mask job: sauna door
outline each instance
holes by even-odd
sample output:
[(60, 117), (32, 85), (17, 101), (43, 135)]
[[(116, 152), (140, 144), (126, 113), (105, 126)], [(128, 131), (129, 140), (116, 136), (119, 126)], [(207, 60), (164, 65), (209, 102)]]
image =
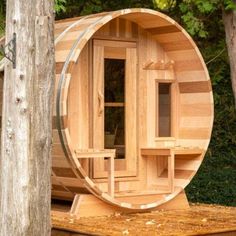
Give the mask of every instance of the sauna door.
[[(127, 42), (103, 40), (94, 40), (93, 43), (93, 147), (96, 149), (116, 149), (115, 170), (115, 177), (136, 176), (137, 164), (136, 123), (136, 101), (137, 55), (136, 42)], [(95, 159), (93, 163), (93, 178), (103, 178), (107, 176), (107, 162), (106, 158)]]

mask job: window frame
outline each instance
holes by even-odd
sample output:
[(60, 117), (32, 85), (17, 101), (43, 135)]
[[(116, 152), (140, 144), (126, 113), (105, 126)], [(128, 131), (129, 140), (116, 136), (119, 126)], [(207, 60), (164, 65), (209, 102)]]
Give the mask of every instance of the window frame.
[[(176, 138), (177, 128), (177, 87), (176, 89), (177, 85), (176, 80), (172, 79), (173, 80), (169, 80), (163, 79), (164, 80), (156, 79), (155, 82), (155, 112), (156, 116), (155, 121), (155, 135), (156, 139), (172, 139)], [(162, 83), (166, 83), (170, 84), (170, 98), (171, 96), (170, 103), (170, 136), (159, 136), (159, 84)]]

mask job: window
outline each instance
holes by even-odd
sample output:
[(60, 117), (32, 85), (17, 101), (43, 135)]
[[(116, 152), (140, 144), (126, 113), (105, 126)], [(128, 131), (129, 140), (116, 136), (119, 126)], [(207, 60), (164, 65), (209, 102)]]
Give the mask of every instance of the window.
[(157, 83), (156, 90), (157, 88), (157, 136), (160, 137), (170, 137), (172, 136), (171, 125), (171, 115), (172, 117), (171, 110), (171, 83)]

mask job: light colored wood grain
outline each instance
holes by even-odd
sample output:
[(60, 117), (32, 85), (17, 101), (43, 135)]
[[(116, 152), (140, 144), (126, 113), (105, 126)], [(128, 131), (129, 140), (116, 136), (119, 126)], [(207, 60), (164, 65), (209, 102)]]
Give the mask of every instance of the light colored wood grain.
[[(63, 112), (61, 118), (65, 127), (69, 127), (63, 137), (67, 139), (67, 147), (77, 147), (83, 149), (104, 149), (104, 106), (117, 107), (124, 107), (127, 118), (125, 122), (126, 132), (126, 160), (114, 160), (114, 177), (110, 168), (109, 161), (100, 157), (92, 163), (85, 166), (81, 158), (74, 160), (79, 169), (78, 180), (80, 182), (86, 168), (86, 174), (97, 178), (91, 180), (87, 175), (83, 180), (85, 185), (101, 198), (105, 200), (105, 196), (108, 191), (113, 192), (107, 185), (107, 176), (116, 178), (115, 191), (124, 192), (135, 191), (140, 192), (151, 191), (153, 186), (158, 186), (162, 190), (173, 192), (170, 196), (164, 197), (162, 201), (167, 201), (182, 188), (188, 184), (201, 164), (209, 141), (213, 118), (213, 102), (211, 86), (204, 62), (194, 42), (176, 22), (160, 13), (142, 9), (128, 9), (115, 12), (93, 15), (66, 32), (58, 43), (56, 48), (57, 58), (56, 70), (59, 74), (70, 49), (77, 36), (84, 30), (94, 24), (93, 28), (82, 37), (67, 70), (73, 78), (63, 88), (61, 105)], [(104, 58), (114, 58), (126, 60), (126, 66), (125, 103), (104, 103)], [(158, 138), (157, 83), (171, 83), (171, 137), (163, 138)], [(63, 175), (70, 175), (67, 169), (68, 165), (63, 166), (63, 154), (59, 144), (58, 135), (55, 134), (55, 147), (53, 151), (55, 158), (53, 162), (54, 168), (57, 173)], [(157, 148), (167, 148), (174, 151), (174, 165), (166, 156), (142, 156), (142, 147)], [(154, 200), (153, 196), (146, 199), (139, 197), (129, 198), (123, 197), (117, 202), (128, 201), (122, 206), (126, 208), (140, 206)], [(76, 178), (69, 178), (63, 177), (63, 183), (77, 193), (87, 190), (78, 184)], [(56, 28), (56, 35), (64, 31), (80, 18), (60, 21)], [(68, 193), (60, 189), (55, 181), (55, 194), (66, 197)], [(143, 66), (148, 68), (153, 70), (143, 70)], [(54, 116), (53, 127), (56, 128)], [(112, 203), (117, 204), (114, 200), (109, 199)], [(180, 150), (175, 150), (176, 146)], [(109, 170), (110, 175), (106, 175)], [(170, 191), (168, 186), (172, 186)]]
[[(121, 171), (115, 171), (115, 176), (131, 176), (135, 175), (136, 171), (136, 163), (137, 157), (136, 148), (137, 150), (136, 141), (136, 77), (137, 63), (136, 48), (136, 44), (128, 42), (122, 42), (102, 40), (94, 40), (94, 58), (102, 63), (104, 59), (105, 55), (104, 53), (107, 47), (108, 47), (111, 53), (113, 48), (120, 48), (125, 49), (126, 66), (125, 75), (125, 116), (133, 119), (125, 118), (125, 127), (129, 127), (125, 131), (125, 144), (127, 148), (125, 150), (125, 156), (128, 157), (124, 160), (125, 162), (125, 169)], [(97, 67), (94, 67), (94, 81), (96, 84), (100, 80), (100, 99), (98, 99), (98, 102), (94, 101), (94, 116), (98, 117), (94, 119), (100, 120), (100, 123), (94, 123), (94, 127), (98, 128), (94, 132), (99, 133), (94, 135), (94, 143), (97, 138), (104, 140), (104, 115), (103, 111), (105, 103), (103, 98), (104, 88), (104, 73), (102, 64), (98, 63)], [(102, 160), (95, 160), (94, 165), (94, 171), (93, 176), (96, 178), (106, 177), (108, 173), (104, 170), (105, 166), (105, 162)], [(100, 55), (97, 55), (96, 48), (100, 47), (101, 52)], [(115, 160), (117, 168), (115, 169), (119, 169), (119, 161)], [(96, 114), (98, 108), (103, 113)], [(114, 50), (112, 55), (116, 56), (116, 50)], [(105, 145), (101, 143), (100, 148)], [(93, 147), (98, 148), (98, 145)], [(101, 72), (96, 73), (97, 70)], [(94, 88), (97, 86), (95, 83)], [(97, 78), (100, 76), (100, 79)], [(113, 47), (109, 46), (113, 45)]]
[(198, 127), (201, 128), (209, 128), (209, 124), (211, 123), (212, 117), (210, 116), (196, 117), (190, 116), (192, 117), (181, 117), (180, 120), (180, 128), (194, 128)]
[(213, 109), (212, 104), (189, 104), (185, 105), (185, 104), (180, 106), (180, 112), (181, 116), (186, 117), (207, 117), (212, 116), (213, 112)]
[(137, 164), (137, 104), (137, 84), (136, 86), (137, 80), (137, 52), (135, 48), (127, 48), (126, 51), (126, 58), (125, 91), (125, 142), (126, 148), (125, 153), (127, 161), (127, 167), (128, 171), (136, 172)]
[[(102, 110), (99, 111), (99, 107), (102, 108), (104, 107), (104, 100), (102, 100), (100, 95), (100, 101), (99, 98), (99, 94), (103, 94), (104, 92), (104, 84), (103, 79), (104, 81), (104, 47), (99, 45), (100, 46), (93, 45), (93, 148), (102, 149), (104, 148), (104, 114)], [(98, 171), (103, 169), (103, 161), (101, 160), (94, 160), (94, 167), (93, 176), (98, 178), (97, 173)]]
[(174, 186), (175, 170), (175, 157), (174, 152), (175, 151), (171, 150), (171, 154), (168, 157), (168, 184), (170, 192), (171, 193), (175, 192), (174, 191)]
[(207, 79), (206, 75), (204, 71), (205, 70), (198, 70), (194, 71), (182, 71), (176, 72), (176, 75), (175, 73), (177, 79), (179, 83), (182, 82), (198, 82), (200, 78), (204, 80), (205, 82)]
[(94, 46), (99, 46), (108, 47), (107, 51), (110, 48), (118, 47), (119, 48), (136, 48), (136, 43), (134, 42), (130, 42), (116, 41), (114, 44), (114, 41), (106, 40), (94, 40)]
[(172, 35), (170, 34), (182, 31), (177, 27), (175, 26), (177, 25), (169, 25), (167, 26), (163, 26), (148, 28), (147, 31), (151, 33), (153, 35), (158, 35), (167, 34)]
[(56, 183), (57, 185), (58, 183), (58, 181), (64, 184), (65, 186), (70, 187), (78, 187), (83, 188), (83, 182), (78, 180), (79, 179), (67, 177), (59, 177), (61, 176), (55, 177), (53, 175), (52, 180), (52, 184)]
[(176, 43), (176, 41), (181, 41), (179, 42), (187, 40), (186, 36), (181, 32), (177, 32), (173, 33), (169, 34), (170, 33), (163, 34), (157, 35), (159, 34), (153, 35), (153, 39), (154, 37), (158, 42), (162, 44), (163, 43)]
[(165, 148), (166, 149), (162, 148), (164, 149), (158, 148), (159, 149), (155, 148), (141, 148), (141, 155), (146, 156), (150, 156), (148, 155), (153, 156), (153, 155), (164, 156), (170, 156), (171, 154), (171, 149)]
[(59, 156), (53, 155), (52, 163), (52, 167), (56, 167), (61, 168), (59, 167), (64, 168), (70, 168), (70, 164), (65, 158), (63, 154), (63, 156)]
[(179, 97), (180, 97), (180, 103), (183, 104), (212, 104), (212, 94), (210, 93), (206, 93), (203, 92), (199, 93), (181, 93)]
[[(186, 60), (180, 61), (175, 61), (175, 69), (176, 73), (183, 71), (196, 71), (201, 70), (203, 69), (201, 61), (200, 62), (197, 58), (194, 60), (187, 60), (187, 58), (184, 59)], [(184, 58), (184, 55), (183, 56)]]
[(115, 186), (114, 185), (115, 178), (114, 173), (115, 169), (114, 168), (114, 157), (116, 156), (113, 156), (109, 158), (108, 161), (108, 194), (112, 197), (114, 197)]
[(207, 147), (209, 143), (209, 139), (188, 139), (180, 138), (176, 140), (176, 146), (189, 147), (198, 147), (203, 149), (207, 149)]
[(207, 128), (198, 127), (192, 128), (188, 127), (186, 128), (181, 128), (179, 131), (179, 137), (182, 138), (188, 139), (186, 138), (193, 139), (207, 139), (210, 135), (211, 131), (208, 126)]
[[(157, 94), (158, 88), (156, 78), (160, 76), (160, 78), (164, 79), (165, 77), (165, 72), (161, 73), (159, 71), (151, 70), (147, 72), (147, 115), (146, 113), (147, 119), (147, 145), (151, 147), (151, 146), (155, 146), (155, 142), (154, 140), (158, 131), (157, 121), (158, 113), (158, 105)], [(164, 61), (165, 57), (165, 53), (160, 45), (156, 43), (156, 41), (152, 38), (150, 34), (148, 34), (147, 37), (147, 58), (148, 58), (152, 61)]]
[(168, 26), (172, 25), (172, 21), (171, 23), (166, 19), (159, 17), (153, 16), (149, 16), (151, 15), (145, 14), (136, 13), (132, 14), (124, 16), (125, 19), (134, 20), (142, 27), (145, 29), (146, 28), (154, 28), (159, 27)]
[(173, 149), (175, 155), (180, 155), (178, 154), (185, 155), (198, 155), (202, 154), (203, 150), (199, 148), (185, 148), (177, 147)]
[(211, 82), (209, 81), (198, 81), (194, 82), (183, 82), (179, 83), (180, 93), (207, 93), (211, 91)]
[(193, 49), (193, 46), (191, 42), (188, 41), (190, 40), (186, 40), (182, 41), (178, 41), (174, 43), (173, 42), (169, 43), (163, 43), (162, 45), (164, 50), (167, 51), (176, 51), (189, 50)]
[(104, 54), (105, 58), (116, 59), (125, 59), (126, 57), (126, 50), (124, 46), (124, 48), (122, 47), (123, 48), (117, 47), (105, 47), (104, 50)]
[[(75, 65), (72, 74), (72, 79), (69, 90), (68, 95), (68, 112), (69, 122), (68, 126), (74, 148), (84, 148), (84, 149), (89, 147), (89, 83), (88, 66), (89, 68), (88, 59), (88, 45), (83, 48), (81, 55), (78, 61)], [(84, 167), (89, 163), (83, 163)]]
[(196, 172), (198, 168), (201, 163), (201, 160), (197, 160), (193, 159), (186, 160), (186, 158), (183, 159), (175, 158), (175, 170), (192, 170), (190, 171), (195, 170)]
[[(161, 156), (162, 157), (166, 157), (167, 159), (168, 166), (167, 167), (168, 177), (167, 175), (168, 180), (168, 184), (167, 185), (170, 192), (170, 193), (174, 192), (174, 187), (175, 169), (175, 153), (173, 149), (169, 148), (148, 148), (142, 148), (141, 150), (141, 154), (143, 157), (147, 157), (154, 156), (158, 158)], [(162, 175), (163, 174), (159, 175), (162, 176)], [(150, 182), (149, 183), (150, 185)]]
[(181, 52), (177, 51), (171, 51), (167, 52), (168, 57), (177, 62), (190, 61), (194, 61), (198, 60), (198, 56), (195, 51), (196, 50), (193, 49), (189, 50), (182, 50)]
[(76, 157), (79, 158), (96, 158), (113, 157), (114, 159), (115, 155), (115, 151), (117, 150), (113, 149), (78, 149), (76, 150), (75, 151)]
[(151, 60), (149, 60), (143, 65), (143, 69), (146, 70), (165, 70), (172, 69), (175, 63), (173, 60), (172, 60), (165, 62), (164, 60), (160, 60), (156, 62)]
[(83, 149), (79, 149), (75, 151), (76, 153), (76, 157), (81, 159), (82, 158), (102, 158), (104, 159), (105, 157), (108, 158), (108, 174), (107, 172), (108, 178), (107, 182), (108, 186), (108, 194), (112, 197), (114, 197), (114, 167), (115, 149), (107, 149), (101, 150), (89, 149), (81, 150)]

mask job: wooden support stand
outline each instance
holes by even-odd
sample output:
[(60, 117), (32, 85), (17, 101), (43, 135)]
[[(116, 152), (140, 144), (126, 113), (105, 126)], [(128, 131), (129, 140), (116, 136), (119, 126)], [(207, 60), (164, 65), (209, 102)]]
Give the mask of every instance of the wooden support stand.
[(170, 148), (142, 148), (141, 151), (141, 155), (145, 157), (153, 156), (160, 157), (167, 157), (168, 159), (168, 188), (170, 192), (170, 193), (174, 192), (174, 164), (175, 160), (174, 155), (174, 151)]
[[(81, 194), (75, 196), (70, 212), (71, 215), (76, 218), (83, 217), (95, 216), (110, 215), (118, 213), (128, 213), (141, 212), (138, 210), (133, 210), (125, 209), (115, 206), (113, 206), (97, 198), (91, 194)], [(190, 154), (192, 155), (202, 153), (202, 150), (197, 148), (153, 148), (147, 147), (149, 148), (141, 148), (141, 155), (146, 158), (149, 156), (164, 157), (168, 158), (168, 188), (170, 193), (173, 193), (175, 189), (174, 183), (175, 163), (175, 155), (183, 155)], [(110, 196), (114, 197), (114, 164), (115, 150), (110, 150), (77, 150), (76, 154), (78, 158), (96, 158), (105, 156), (109, 158), (108, 183), (108, 192)], [(164, 210), (168, 210), (185, 209), (189, 208), (188, 201), (184, 192), (183, 191), (173, 199), (151, 210), (152, 211), (163, 209)]]
[[(80, 195), (76, 195), (73, 202), (70, 212), (71, 216), (75, 217), (76, 218), (85, 217), (98, 216), (111, 215), (125, 213), (130, 213), (141, 212), (137, 210), (128, 210), (113, 206), (102, 201), (91, 194), (82, 194)], [(167, 210), (188, 209), (189, 205), (185, 192), (183, 191), (173, 199), (166, 203), (165, 203), (158, 207), (151, 210), (149, 211)]]

